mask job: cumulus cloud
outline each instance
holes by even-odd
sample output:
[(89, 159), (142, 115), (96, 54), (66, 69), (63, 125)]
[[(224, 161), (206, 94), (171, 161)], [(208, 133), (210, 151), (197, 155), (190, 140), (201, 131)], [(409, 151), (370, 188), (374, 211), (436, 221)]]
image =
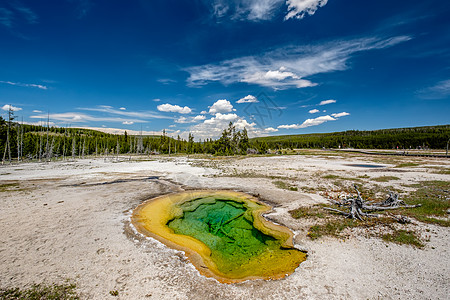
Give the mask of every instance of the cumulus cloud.
[(48, 87), (43, 85), (37, 84), (29, 84), (17, 82), (5, 81), (0, 81), (0, 83), (8, 84), (10, 85), (24, 87), (31, 87), (40, 89), (45, 90), (49, 89), (48, 88)]
[(217, 100), (213, 105), (209, 107), (209, 113), (212, 114), (223, 113), (227, 113), (233, 111), (233, 106), (229, 101), (225, 99), (220, 99), (222, 100)]
[(235, 113), (217, 113), (209, 119), (207, 119), (200, 123), (190, 127), (189, 130), (197, 139), (214, 138), (218, 138), (222, 133), (223, 129), (227, 128), (230, 122), (233, 122), (233, 124), (237, 130), (243, 130), (245, 127), (248, 131), (249, 135), (253, 132), (256, 125), (254, 122), (249, 122)]
[(125, 121), (121, 123), (125, 125), (131, 125), (135, 123), (132, 121)]
[(326, 5), (328, 0), (287, 0), (286, 3), (288, 7), (288, 12), (286, 16), (285, 15), (285, 20), (287, 20), (293, 18), (301, 19), (306, 15), (313, 15), (319, 7), (322, 7)]
[(190, 108), (186, 106), (182, 107), (178, 105), (173, 105), (166, 103), (167, 104), (162, 104), (157, 106), (157, 108), (159, 111), (168, 112), (173, 112), (183, 114), (188, 114), (192, 112), (191, 108)]
[(316, 126), (328, 121), (335, 121), (336, 119), (328, 115), (324, 116), (322, 116), (312, 119), (308, 119), (306, 120), (301, 124), (281, 125), (277, 127), (279, 128), (282, 129), (297, 129), (304, 128), (312, 126)]
[(202, 115), (198, 115), (193, 118), (194, 121), (199, 121), (207, 119), (206, 118), (206, 116)]
[(279, 130), (272, 127), (267, 127), (269, 128), (265, 128), (264, 131), (264, 132), (269, 133), (276, 132)]
[(190, 74), (187, 80), (188, 86), (199, 86), (214, 82), (220, 82), (225, 85), (244, 82), (278, 89), (301, 88), (315, 86), (316, 84), (304, 78), (314, 75), (349, 69), (348, 61), (355, 53), (372, 50), (388, 48), (412, 39), (408, 36), (397, 36), (390, 38), (369, 37), (347, 40), (340, 40), (316, 45), (296, 46), (283, 47), (254, 56), (246, 56), (223, 61), (216, 64), (209, 64), (191, 67), (184, 69)]
[(313, 109), (308, 111), (310, 112), (308, 113), (312, 114), (320, 112), (318, 109)]
[(331, 99), (329, 100), (324, 100), (319, 103), (320, 107), (321, 106), (329, 104), (332, 104), (338, 102), (335, 100)]
[(123, 107), (118, 108), (121, 110), (127, 110), (125, 109), (127, 108)]
[(195, 123), (206, 119), (206, 116), (202, 115), (198, 115), (194, 117), (186, 117), (182, 116), (180, 117), (174, 122), (182, 124), (189, 123)]
[(330, 115), (321, 116), (316, 118), (306, 120), (301, 124), (281, 125), (276, 128), (283, 129), (299, 129), (319, 125), (329, 121), (336, 121), (340, 117), (347, 116), (351, 114), (344, 112), (340, 113), (337, 113)]
[(255, 96), (251, 95), (248, 95), (238, 100), (236, 103), (240, 104), (245, 103), (257, 103), (259, 102), (257, 98)]
[(23, 109), (19, 107), (17, 107), (10, 105), (6, 104), (8, 105), (4, 105), (2, 108), (2, 110), (7, 111), (11, 110), (12, 111), (20, 111)]

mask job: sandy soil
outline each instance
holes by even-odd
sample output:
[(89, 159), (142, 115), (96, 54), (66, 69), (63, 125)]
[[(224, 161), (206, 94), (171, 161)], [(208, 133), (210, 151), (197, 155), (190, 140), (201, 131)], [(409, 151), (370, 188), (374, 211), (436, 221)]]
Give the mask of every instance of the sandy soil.
[[(408, 189), (407, 185), (426, 180), (450, 180), (450, 176), (444, 173), (450, 169), (450, 160), (417, 158), (369, 157), (353, 154), (329, 154), (316, 152), (305, 155), (214, 159), (178, 157), (164, 157), (149, 161), (115, 161), (100, 159), (89, 159), (72, 162), (33, 163), (0, 167), (0, 226), (0, 288), (25, 287), (34, 283), (61, 283), (68, 280), (77, 284), (77, 290), (83, 299), (359, 299), (448, 299), (450, 288), (449, 228), (420, 224), (410, 225), (429, 240), (424, 249), (402, 246), (354, 234), (348, 239), (323, 238), (313, 241), (306, 237), (305, 220), (294, 220), (287, 211), (301, 206), (324, 202), (324, 191), (334, 191), (339, 194), (339, 186), (349, 184), (352, 178), (358, 178), (360, 184)], [(185, 258), (183, 253), (170, 249), (158, 242), (139, 235), (130, 224), (130, 214), (137, 205), (154, 196), (193, 188), (231, 189), (258, 195), (276, 208), (266, 217), (287, 226), (297, 233), (295, 240), (296, 245), (308, 251), (309, 257), (290, 277), (275, 281), (249, 281), (238, 284), (221, 284), (214, 280), (201, 276)], [(299, 188), (298, 192), (278, 188), (274, 183), (277, 179)], [(385, 182), (373, 181), (382, 176), (395, 176)], [(375, 164), (383, 166), (375, 169), (355, 165)], [(119, 291), (119, 297), (110, 296), (109, 291)], [(325, 175), (336, 175), (331, 179), (324, 179)], [(416, 164), (402, 167), (404, 163)]]

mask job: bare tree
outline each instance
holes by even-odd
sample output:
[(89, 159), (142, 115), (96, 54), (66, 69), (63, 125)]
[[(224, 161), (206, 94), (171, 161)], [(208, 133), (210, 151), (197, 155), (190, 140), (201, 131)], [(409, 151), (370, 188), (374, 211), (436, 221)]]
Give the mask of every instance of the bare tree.
[(6, 156), (6, 152), (8, 152), (9, 162), (10, 164), (12, 160), (11, 156), (10, 139), (11, 121), (14, 120), (14, 113), (11, 105), (9, 105), (8, 112), (8, 121), (7, 134), (7, 138), (6, 145), (3, 157), (2, 164), (5, 160)]

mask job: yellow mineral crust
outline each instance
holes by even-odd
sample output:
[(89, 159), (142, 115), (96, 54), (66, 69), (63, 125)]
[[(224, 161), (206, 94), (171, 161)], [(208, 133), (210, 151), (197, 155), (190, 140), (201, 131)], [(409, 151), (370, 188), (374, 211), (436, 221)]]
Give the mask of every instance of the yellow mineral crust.
[[(268, 221), (261, 215), (271, 210), (271, 207), (259, 201), (250, 195), (238, 192), (223, 190), (216, 191), (208, 190), (196, 190), (166, 195), (151, 199), (138, 206), (134, 211), (131, 219), (132, 223), (139, 232), (145, 235), (156, 239), (172, 248), (183, 251), (200, 273), (208, 277), (213, 277), (223, 283), (233, 283), (253, 279), (279, 279), (294, 272), (301, 262), (306, 259), (306, 254), (293, 247), (293, 233), (287, 228)], [(253, 227), (264, 235), (269, 237), (276, 242), (264, 242), (271, 245), (264, 251), (259, 251), (257, 257), (242, 258), (243, 253), (221, 253), (215, 249), (210, 249), (205, 243), (194, 237), (184, 234), (177, 234), (167, 225), (174, 219), (182, 219), (185, 213), (181, 205), (191, 201), (200, 201), (198, 205), (204, 203), (210, 204), (215, 199), (222, 201), (232, 201), (243, 207), (252, 215), (248, 218), (253, 219)], [(227, 268), (227, 258), (231, 264), (236, 262), (233, 255), (242, 261), (242, 266)], [(223, 231), (225, 236), (227, 240), (229, 236)]]

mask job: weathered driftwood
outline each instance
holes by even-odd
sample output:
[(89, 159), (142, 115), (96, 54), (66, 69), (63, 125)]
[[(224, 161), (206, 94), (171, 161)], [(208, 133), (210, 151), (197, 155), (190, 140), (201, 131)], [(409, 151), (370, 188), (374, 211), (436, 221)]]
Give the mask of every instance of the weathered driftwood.
[[(420, 207), (420, 204), (416, 205), (406, 205), (404, 201), (400, 200), (398, 194), (391, 192), (389, 193), (389, 197), (384, 201), (373, 204), (368, 204), (363, 200), (359, 191), (356, 185), (354, 185), (357, 195), (357, 197), (352, 198), (348, 198), (341, 202), (329, 199), (330, 202), (339, 206), (348, 207), (348, 212), (337, 209), (326, 207), (324, 209), (338, 213), (343, 215), (348, 218), (355, 219), (364, 220), (363, 217), (389, 217), (401, 223), (409, 223), (410, 221), (407, 217), (399, 215), (383, 214), (372, 214), (368, 212), (390, 210), (400, 208), (409, 208)], [(362, 210), (369, 211), (365, 212)]]

